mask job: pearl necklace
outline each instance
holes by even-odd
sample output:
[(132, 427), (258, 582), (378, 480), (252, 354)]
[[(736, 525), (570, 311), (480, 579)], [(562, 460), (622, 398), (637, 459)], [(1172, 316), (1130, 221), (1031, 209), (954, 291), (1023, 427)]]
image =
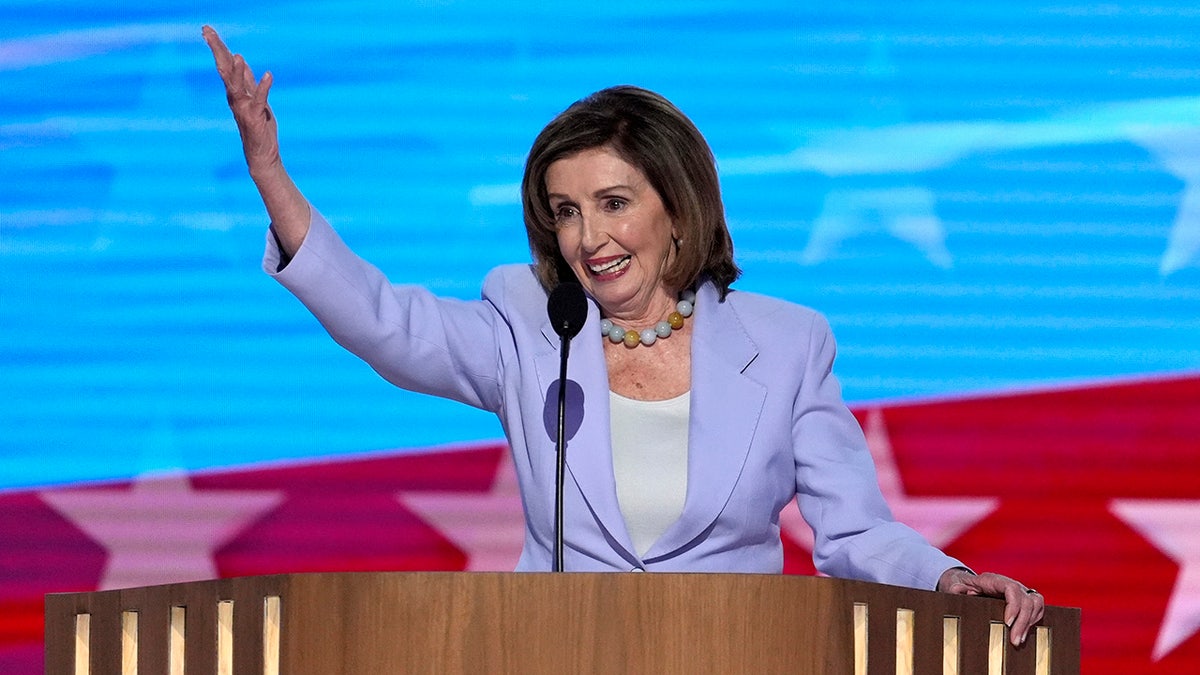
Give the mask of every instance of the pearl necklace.
[(633, 348), (640, 344), (647, 346), (653, 345), (658, 338), (668, 338), (673, 331), (683, 327), (685, 318), (689, 317), (693, 314), (696, 297), (694, 292), (690, 290), (684, 290), (680, 295), (676, 307), (676, 311), (670, 313), (666, 319), (658, 322), (654, 327), (639, 331), (624, 328), (615, 324), (609, 319), (601, 319), (601, 333), (609, 339), (614, 344), (623, 342), (628, 348)]

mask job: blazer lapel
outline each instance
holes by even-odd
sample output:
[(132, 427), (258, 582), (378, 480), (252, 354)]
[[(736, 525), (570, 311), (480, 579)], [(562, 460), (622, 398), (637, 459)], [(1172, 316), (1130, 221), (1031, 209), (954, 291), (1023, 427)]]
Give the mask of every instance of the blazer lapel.
[(703, 284), (699, 290), (692, 336), (691, 365), (691, 393), (688, 448), (688, 483), (683, 514), (664, 534), (647, 553), (646, 560), (662, 556), (689, 545), (707, 530), (723, 510), (741, 474), (766, 398), (766, 387), (743, 373), (758, 355), (758, 350), (729, 301), (719, 302), (716, 288), (711, 284)]
[[(634, 556), (634, 548), (617, 500), (611, 445), (608, 374), (600, 330), (600, 316), (597, 304), (589, 299), (588, 317), (579, 335), (572, 339), (567, 376), (568, 382), (568, 421), (579, 420), (577, 430), (572, 434), (573, 424), (567, 424), (566, 464), (570, 479), (576, 484), (589, 508), (606, 532), (607, 537), (624, 547), (627, 555)], [(543, 391), (557, 396), (557, 388), (553, 386), (559, 378), (560, 348), (561, 340), (547, 320), (541, 329), (551, 347), (544, 353), (539, 353), (536, 362), (538, 375)], [(546, 406), (556, 420), (557, 399), (547, 395)], [(577, 383), (583, 399), (572, 405), (572, 382)], [(551, 433), (550, 446), (552, 450), (556, 435)]]

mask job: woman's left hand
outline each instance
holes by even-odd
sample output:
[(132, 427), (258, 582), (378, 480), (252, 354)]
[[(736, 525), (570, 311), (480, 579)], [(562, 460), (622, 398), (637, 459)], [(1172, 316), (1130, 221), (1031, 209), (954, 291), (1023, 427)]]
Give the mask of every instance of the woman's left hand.
[(1015, 647), (1024, 643), (1029, 629), (1041, 619), (1044, 613), (1045, 602), (1042, 595), (1011, 578), (993, 573), (985, 573), (977, 575), (963, 568), (951, 568), (941, 575), (937, 587), (939, 591), (958, 594), (987, 596), (1006, 599), (1006, 606), (1004, 616), (1005, 622), (1010, 628), (1010, 640)]

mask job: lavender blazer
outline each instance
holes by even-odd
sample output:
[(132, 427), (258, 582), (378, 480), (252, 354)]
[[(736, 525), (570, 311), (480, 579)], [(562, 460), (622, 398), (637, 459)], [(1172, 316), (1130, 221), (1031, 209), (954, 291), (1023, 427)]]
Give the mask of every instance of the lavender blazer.
[[(795, 497), (815, 535), (814, 562), (825, 575), (932, 589), (943, 571), (962, 564), (933, 547), (911, 529), (894, 521), (881, 493), (861, 428), (844, 404), (832, 368), (836, 348), (827, 321), (811, 309), (756, 294), (732, 291), (722, 303), (714, 285), (698, 287), (693, 329), (688, 478), (684, 512), (641, 559), (636, 554), (617, 502), (610, 445), (609, 390), (597, 305), (590, 301), (587, 323), (572, 343), (567, 386), (568, 477), (565, 493), (565, 569), (569, 571), (631, 571), (780, 572), (783, 564), (778, 513)], [(310, 232), (294, 258), (278, 273), (279, 252), (270, 236), (263, 268), (296, 295), (337, 341), (398, 387), (457, 400), (498, 414), (510, 444), (522, 494), (527, 529), (517, 570), (550, 570), (552, 561), (559, 340), (546, 317), (547, 296), (528, 265), (501, 266), (486, 276), (480, 301), (439, 298), (417, 286), (392, 286), (381, 272), (353, 254), (314, 208)]]

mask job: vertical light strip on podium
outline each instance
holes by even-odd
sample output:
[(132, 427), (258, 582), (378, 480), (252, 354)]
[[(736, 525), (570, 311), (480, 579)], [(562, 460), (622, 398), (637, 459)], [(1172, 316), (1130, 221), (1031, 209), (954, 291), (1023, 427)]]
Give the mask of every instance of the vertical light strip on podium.
[[(897, 608), (896, 612), (895, 675), (911, 675), (915, 672), (916, 620), (914, 609)], [(867, 603), (857, 602), (853, 606), (853, 654), (855, 675), (866, 675), (868, 671), (869, 653), (868, 637), (870, 617)], [(959, 675), (961, 667), (961, 619), (956, 616), (944, 616), (942, 639), (942, 675)], [(987, 640), (987, 675), (1003, 675), (1007, 674), (1008, 627), (1001, 621), (991, 621), (989, 625)], [(1035, 659), (1034, 675), (1050, 675), (1052, 637), (1051, 628), (1037, 625), (1033, 631)]]
[(217, 621), (217, 658), (218, 666), (217, 671), (218, 675), (233, 675), (233, 619), (234, 603), (231, 599), (218, 602)]
[(959, 675), (960, 665), (960, 618), (955, 616), (944, 616), (943, 621), (943, 675)]
[(1050, 675), (1051, 671), (1051, 640), (1052, 632), (1049, 627), (1041, 626), (1035, 628), (1036, 651), (1035, 664), (1035, 675)]
[(185, 675), (186, 606), (172, 606), (170, 609), (168, 641), (168, 675)]
[(896, 675), (913, 675), (914, 669), (914, 627), (915, 619), (913, 610), (900, 608), (896, 610), (896, 666), (895, 671)]
[(866, 675), (867, 671), (868, 611), (867, 603), (855, 602), (853, 608), (853, 634), (854, 656), (854, 675)]
[(263, 675), (279, 675), (280, 667), (280, 644), (281, 600), (279, 596), (268, 596), (263, 599)]
[(74, 666), (74, 675), (87, 675), (90, 671), (90, 614), (77, 614), (75, 618), (75, 643)]
[(137, 675), (138, 669), (138, 625), (139, 613), (134, 610), (126, 610), (121, 613), (121, 675)]
[(1003, 622), (991, 621), (988, 638), (988, 675), (1005, 675), (1005, 645), (1007, 634), (1006, 626)]

